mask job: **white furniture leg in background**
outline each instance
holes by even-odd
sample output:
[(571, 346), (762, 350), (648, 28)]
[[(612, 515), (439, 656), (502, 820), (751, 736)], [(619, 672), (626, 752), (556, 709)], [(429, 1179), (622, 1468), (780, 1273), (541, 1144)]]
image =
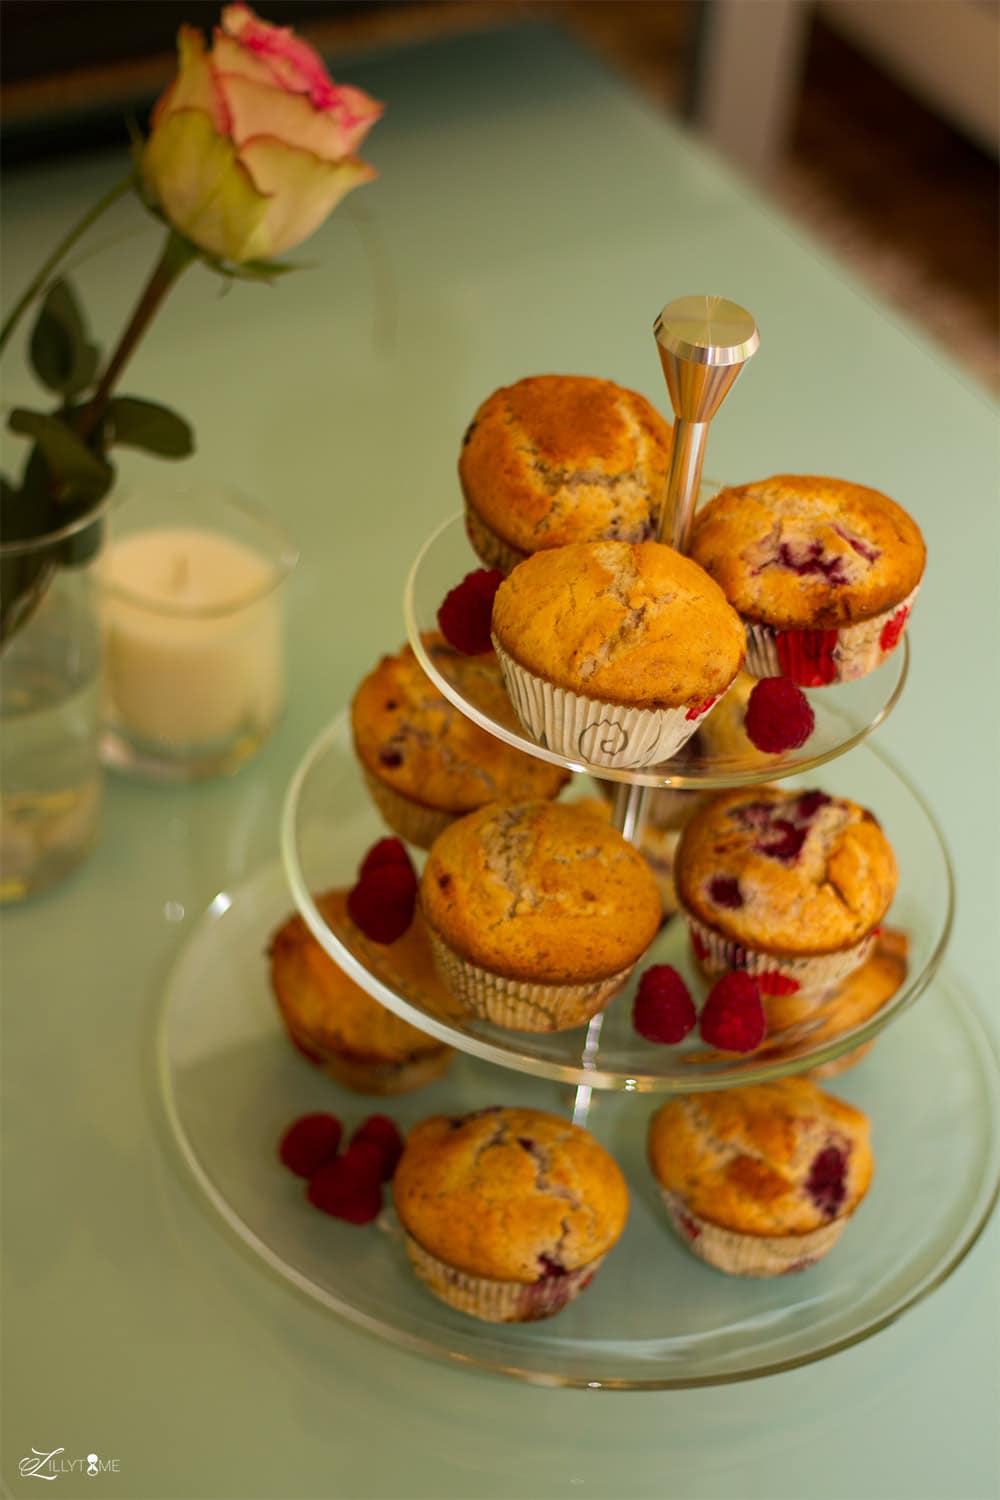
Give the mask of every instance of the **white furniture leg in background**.
[(799, 90), (804, 45), (812, 12), (812, 0), (704, 0), (699, 34), (692, 104), (692, 121), (721, 153), (755, 178), (765, 179), (780, 155)]

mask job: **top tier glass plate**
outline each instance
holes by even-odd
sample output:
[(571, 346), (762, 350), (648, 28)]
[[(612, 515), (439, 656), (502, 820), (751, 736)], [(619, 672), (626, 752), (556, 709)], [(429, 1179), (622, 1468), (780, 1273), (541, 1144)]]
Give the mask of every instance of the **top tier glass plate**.
[(908, 639), (879, 669), (853, 682), (826, 686), (806, 693), (817, 720), (811, 737), (800, 749), (764, 758), (752, 750), (706, 755), (686, 748), (683, 756), (640, 771), (597, 768), (561, 756), (540, 746), (520, 729), (511, 729), (467, 699), (440, 671), (424, 647), (421, 635), (437, 630), (437, 612), (447, 593), (470, 571), (481, 566), (466, 537), (463, 514), (459, 513), (441, 524), (417, 554), (404, 593), (404, 612), (409, 640), (424, 670), (444, 695), (482, 728), (528, 754), (577, 771), (589, 772), (605, 780), (679, 789), (705, 790), (755, 784), (814, 769), (857, 745), (886, 718), (900, 697), (908, 672)]

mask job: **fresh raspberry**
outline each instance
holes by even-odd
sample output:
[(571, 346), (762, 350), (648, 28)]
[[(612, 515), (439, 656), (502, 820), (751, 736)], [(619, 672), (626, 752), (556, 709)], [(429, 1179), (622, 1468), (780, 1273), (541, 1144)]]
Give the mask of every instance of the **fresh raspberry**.
[(696, 1020), (695, 1008), (689, 992), (679, 973), (670, 965), (655, 965), (645, 970), (641, 977), (633, 1006), (632, 1020), (635, 1031), (646, 1040), (657, 1043), (672, 1045), (679, 1043), (692, 1030)]
[(745, 714), (746, 733), (754, 746), (765, 753), (777, 753), (802, 746), (809, 738), (815, 726), (814, 713), (801, 690), (786, 677), (760, 679), (750, 693)]
[(352, 1140), (343, 1154), (343, 1159), (359, 1177), (381, 1183), (385, 1159), (382, 1149), (376, 1142), (368, 1140), (364, 1141)]
[(412, 874), (413, 869), (409, 854), (403, 842), (399, 838), (387, 837), (377, 841), (367, 852), (358, 870), (358, 878), (361, 882), (369, 877), (376, 871), (388, 866), (397, 866), (409, 868)]
[(709, 993), (701, 1012), (699, 1030), (704, 1041), (724, 1051), (746, 1053), (754, 1051), (764, 1039), (767, 1027), (759, 986), (755, 978), (744, 971), (730, 971), (718, 980)]
[(403, 1140), (397, 1127), (389, 1116), (376, 1114), (366, 1118), (353, 1134), (351, 1140), (351, 1150), (355, 1145), (370, 1144), (376, 1147), (380, 1153), (382, 1164), (381, 1170), (382, 1180), (391, 1179), (403, 1150)]
[(737, 877), (716, 876), (709, 882), (708, 893), (710, 898), (717, 906), (734, 910), (741, 908), (744, 904), (744, 900)]
[(494, 597), (505, 575), (499, 570), (478, 569), (466, 575), (462, 582), (447, 594), (438, 612), (438, 624), (447, 642), (464, 655), (478, 655), (492, 650), (491, 622)]
[(286, 1130), (280, 1141), (278, 1154), (282, 1163), (297, 1175), (306, 1178), (311, 1177), (321, 1165), (336, 1156), (342, 1132), (341, 1122), (329, 1113), (312, 1113), (299, 1118)]
[(404, 934), (411, 924), (415, 912), (417, 888), (413, 870), (407, 866), (386, 865), (358, 883), (348, 895), (347, 907), (350, 918), (366, 937), (381, 944), (391, 944)]
[(350, 1159), (347, 1153), (321, 1166), (310, 1179), (307, 1190), (307, 1200), (322, 1212), (354, 1224), (367, 1224), (376, 1218), (382, 1207), (382, 1192), (377, 1173), (356, 1158)]
[(830, 1218), (834, 1217), (841, 1207), (846, 1195), (846, 1182), (847, 1160), (844, 1152), (837, 1146), (831, 1145), (821, 1150), (813, 1161), (806, 1184), (806, 1190), (823, 1213)]

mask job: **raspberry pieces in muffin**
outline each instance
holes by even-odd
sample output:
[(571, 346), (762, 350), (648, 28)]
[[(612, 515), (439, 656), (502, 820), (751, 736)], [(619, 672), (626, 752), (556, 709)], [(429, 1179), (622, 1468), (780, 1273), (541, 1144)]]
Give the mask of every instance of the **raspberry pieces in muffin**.
[(683, 832), (674, 865), (678, 894), (698, 956), (709, 973), (718, 974), (730, 968), (745, 968), (757, 977), (765, 994), (822, 993), (842, 981), (869, 956), (875, 932), (894, 898), (898, 873), (893, 851), (872, 813), (856, 804), (818, 791), (789, 791), (766, 787), (723, 793), (698, 812)]
[(803, 687), (860, 677), (880, 665), (898, 644), (923, 575), (927, 552), (918, 526), (900, 506), (877, 490), (845, 481), (813, 476), (778, 475), (773, 478), (723, 490), (696, 515), (690, 554), (718, 582), (747, 625), (747, 668), (757, 676), (787, 676)]

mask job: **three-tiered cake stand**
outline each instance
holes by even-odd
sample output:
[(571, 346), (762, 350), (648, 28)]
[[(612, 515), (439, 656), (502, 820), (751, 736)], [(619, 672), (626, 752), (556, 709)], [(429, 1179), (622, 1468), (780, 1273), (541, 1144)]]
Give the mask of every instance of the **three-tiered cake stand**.
[[(182, 1152), (200, 1184), (233, 1229), (277, 1271), (348, 1320), (401, 1346), (543, 1384), (640, 1389), (709, 1385), (791, 1368), (851, 1345), (882, 1328), (940, 1283), (970, 1249), (988, 1219), (1000, 1186), (1000, 1074), (991, 1044), (965, 999), (937, 973), (951, 927), (953, 882), (945, 846), (930, 809), (897, 768), (864, 740), (894, 707), (907, 677), (907, 644), (866, 678), (812, 692), (816, 728), (803, 748), (776, 757), (691, 755), (644, 770), (599, 768), (560, 756), (487, 716), (439, 672), (422, 644), (445, 594), (476, 564), (458, 514), (433, 533), (413, 564), (403, 600), (409, 639), (425, 671), (453, 703), (488, 732), (574, 773), (574, 790), (596, 778), (615, 784), (613, 817), (627, 838), (640, 835), (647, 787), (700, 792), (780, 779), (823, 788), (874, 809), (897, 854), (901, 882), (888, 920), (910, 937), (909, 970), (903, 986), (874, 1017), (836, 1038), (804, 1030), (744, 1057), (713, 1052), (695, 1038), (676, 1048), (650, 1045), (630, 1025), (634, 979), (588, 1027), (552, 1034), (512, 1032), (462, 1012), (437, 986), (420, 986), (396, 970), (392, 954), (347, 925), (331, 928), (315, 903), (316, 892), (352, 885), (363, 853), (386, 831), (365, 790), (345, 713), (309, 749), (288, 790), (282, 828), (283, 864), (218, 897), (183, 950), (168, 987), (161, 1034), (161, 1068), (169, 1115)], [(331, 1220), (308, 1207), (298, 1182), (276, 1166), (274, 1142), (295, 1115), (331, 1107), (350, 1125), (381, 1104), (339, 1091), (283, 1044), (261, 950), (287, 913), (289, 885), (298, 910), (325, 951), (379, 1002), (461, 1053), (443, 1080), (388, 1104), (403, 1129), (431, 1113), (459, 1113), (491, 1103), (521, 1104), (573, 1115), (613, 1152), (629, 1181), (632, 1201), (628, 1227), (588, 1292), (547, 1323), (498, 1325), (477, 1322), (435, 1300), (412, 1276), (392, 1212), (368, 1232)], [(645, 1128), (652, 1106), (627, 1096), (725, 1088), (810, 1070), (870, 1041), (934, 982), (929, 999), (833, 1089), (870, 1115), (876, 1163), (874, 1186), (831, 1255), (806, 1272), (765, 1282), (726, 1277), (695, 1259), (672, 1235), (645, 1162)], [(758, 342), (752, 317), (721, 299), (687, 298), (666, 308), (654, 327), (676, 420), (663, 538), (683, 550), (699, 484), (709, 422)], [(671, 963), (685, 974), (695, 995), (704, 990), (677, 919), (664, 927), (642, 963)]]

